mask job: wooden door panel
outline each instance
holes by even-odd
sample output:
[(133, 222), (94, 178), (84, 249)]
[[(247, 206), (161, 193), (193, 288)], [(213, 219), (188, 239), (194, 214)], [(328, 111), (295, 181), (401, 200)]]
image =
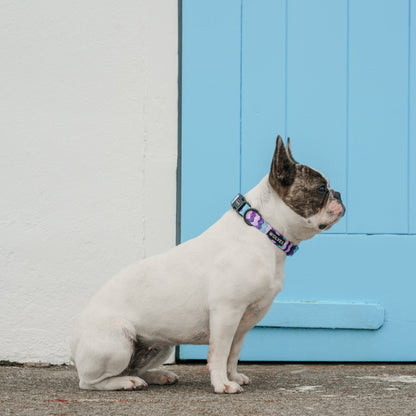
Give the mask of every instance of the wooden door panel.
[[(347, 11), (346, 2), (326, 0), (314, 1), (302, 0), (288, 2), (288, 24), (287, 103), (287, 135), (293, 139), (294, 155), (300, 163), (307, 164), (322, 172), (330, 181), (332, 186), (341, 193), (346, 201), (347, 141), (346, 131), (347, 79), (347, 56), (346, 52), (347, 40)], [(345, 232), (347, 221), (343, 220), (330, 230), (336, 233)]]
[(260, 2), (253, 0), (243, 2), (242, 52), (243, 51), (241, 84), (242, 90), (242, 173), (242, 189), (244, 193), (253, 187), (268, 173), (274, 149), (274, 140), (278, 134), (285, 136), (285, 96), (286, 92), (285, 73), (286, 69), (285, 64), (286, 55), (285, 40), (286, 32), (285, 15), (286, 5), (285, 0), (268, 0)]
[(405, 0), (386, 0), (382, 2), (375, 0), (351, 0), (349, 15), (349, 115), (348, 152), (349, 157), (348, 180), (348, 231), (354, 233), (408, 233), (408, 104), (409, 2)]
[(225, 2), (218, 0), (208, 2), (187, 0), (183, 4), (182, 99), (182, 187), (181, 240), (184, 241), (200, 234), (221, 216), (229, 207), (229, 202), (238, 191), (240, 180), (240, 2), (235, 0)]

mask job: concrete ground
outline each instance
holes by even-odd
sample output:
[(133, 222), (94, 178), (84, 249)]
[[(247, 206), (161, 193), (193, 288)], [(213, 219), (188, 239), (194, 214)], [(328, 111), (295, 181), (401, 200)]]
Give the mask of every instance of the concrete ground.
[(251, 378), (252, 384), (245, 387), (243, 393), (235, 395), (217, 395), (212, 392), (208, 374), (203, 364), (169, 365), (169, 369), (180, 376), (179, 384), (169, 386), (151, 386), (141, 391), (98, 392), (94, 391), (83, 391), (78, 388), (77, 376), (74, 367), (12, 367), (0, 366), (0, 415), (143, 415), (190, 415), (194, 416), (271, 415), (292, 416), (325, 415), (369, 415), (373, 416), (392, 415), (416, 415), (416, 365), (403, 364), (353, 365), (303, 364), (241, 365), (239, 369)]

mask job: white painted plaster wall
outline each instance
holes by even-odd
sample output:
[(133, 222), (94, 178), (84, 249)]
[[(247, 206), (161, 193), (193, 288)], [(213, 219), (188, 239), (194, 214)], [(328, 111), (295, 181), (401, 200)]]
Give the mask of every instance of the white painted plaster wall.
[(0, 228), (0, 360), (31, 361), (62, 363), (69, 361), (68, 339), (75, 315), (83, 308), (92, 294), (120, 268), (141, 258), (167, 249), (175, 244), (177, 143), (177, 0), (5, 0), (0, 3)]

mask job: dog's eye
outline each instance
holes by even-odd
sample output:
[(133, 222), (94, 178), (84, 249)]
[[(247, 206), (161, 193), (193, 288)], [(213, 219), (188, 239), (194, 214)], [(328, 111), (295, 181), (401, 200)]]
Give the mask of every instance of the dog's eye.
[(319, 186), (316, 190), (318, 192), (323, 195), (326, 195), (328, 191), (327, 187), (325, 186), (327, 185), (323, 185)]

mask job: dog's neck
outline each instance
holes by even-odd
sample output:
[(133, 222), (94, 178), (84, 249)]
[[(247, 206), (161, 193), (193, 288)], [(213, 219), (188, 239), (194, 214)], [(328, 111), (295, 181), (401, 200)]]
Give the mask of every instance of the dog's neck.
[(317, 232), (310, 227), (308, 221), (304, 218), (295, 213), (292, 209), (288, 207), (271, 186), (269, 182), (269, 175), (266, 175), (257, 186), (252, 189), (246, 194), (246, 198), (252, 208), (257, 209), (265, 220), (288, 240), (297, 245), (302, 241), (312, 238)]

